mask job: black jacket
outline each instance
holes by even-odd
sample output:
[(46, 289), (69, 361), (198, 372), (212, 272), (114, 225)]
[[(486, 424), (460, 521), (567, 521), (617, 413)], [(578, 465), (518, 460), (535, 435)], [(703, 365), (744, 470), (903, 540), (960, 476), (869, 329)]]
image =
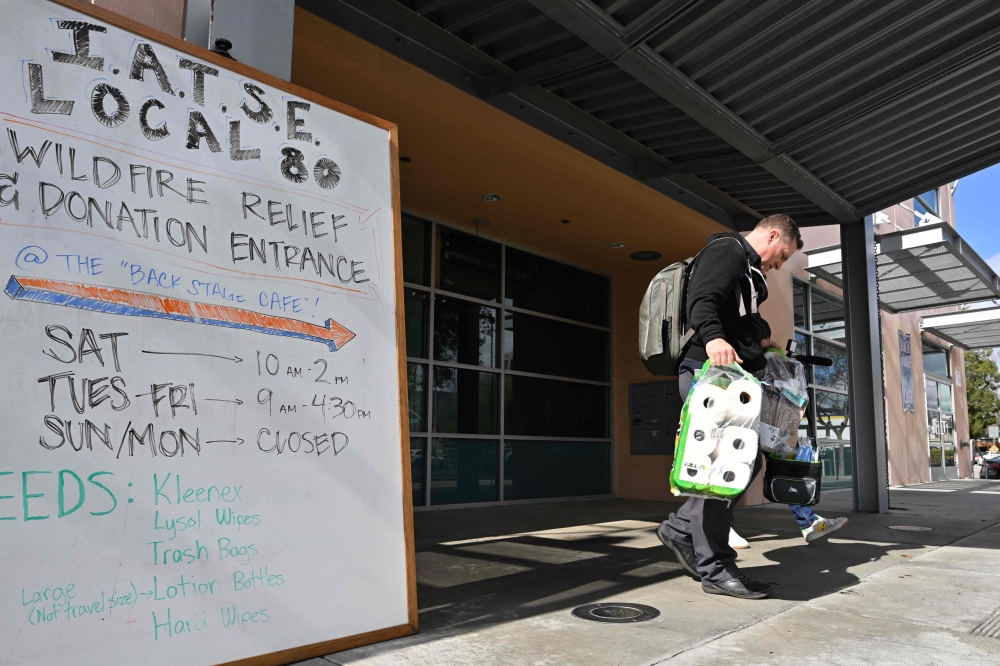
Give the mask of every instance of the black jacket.
[[(700, 362), (708, 359), (704, 346), (713, 339), (724, 338), (743, 360), (743, 368), (750, 372), (757, 372), (766, 366), (760, 341), (770, 337), (770, 329), (751, 303), (751, 278), (757, 294), (757, 306), (767, 299), (767, 284), (760, 270), (760, 256), (739, 233), (714, 234), (696, 259), (689, 275), (686, 302), (687, 325), (695, 331), (685, 357)], [(746, 314), (741, 317), (740, 308), (741, 297)]]

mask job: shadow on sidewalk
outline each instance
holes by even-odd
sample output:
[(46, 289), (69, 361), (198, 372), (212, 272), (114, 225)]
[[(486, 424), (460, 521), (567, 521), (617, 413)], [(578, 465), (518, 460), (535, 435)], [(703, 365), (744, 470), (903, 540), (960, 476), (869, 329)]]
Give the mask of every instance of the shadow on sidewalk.
[(684, 575), (669, 551), (662, 546), (637, 549), (626, 545), (632, 538), (603, 535), (570, 541), (552, 540), (527, 535), (498, 541), (458, 546), (437, 545), (418, 552), (418, 594), (421, 610), (421, 633), (453, 627), (471, 630), (477, 627), (511, 621), (594, 602)]
[(861, 579), (850, 569), (881, 560), (897, 551), (912, 550), (912, 546), (904, 544), (882, 544), (862, 542), (827, 541), (823, 539), (807, 546), (801, 543), (771, 550), (763, 554), (765, 559), (775, 562), (776, 566), (741, 567), (743, 571), (753, 578), (774, 585), (775, 591), (772, 598), (791, 601), (805, 601), (832, 593), (855, 584)]

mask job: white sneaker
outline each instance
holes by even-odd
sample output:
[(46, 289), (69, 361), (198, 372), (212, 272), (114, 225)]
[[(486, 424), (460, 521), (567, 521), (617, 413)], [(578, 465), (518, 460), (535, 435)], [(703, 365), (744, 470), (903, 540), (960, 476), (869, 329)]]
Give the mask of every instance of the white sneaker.
[(828, 536), (842, 527), (848, 522), (848, 518), (839, 518), (827, 519), (817, 516), (815, 522), (808, 528), (801, 531), (807, 543), (822, 537)]
[(728, 543), (731, 548), (738, 549), (750, 549), (750, 544), (731, 527), (730, 529)]

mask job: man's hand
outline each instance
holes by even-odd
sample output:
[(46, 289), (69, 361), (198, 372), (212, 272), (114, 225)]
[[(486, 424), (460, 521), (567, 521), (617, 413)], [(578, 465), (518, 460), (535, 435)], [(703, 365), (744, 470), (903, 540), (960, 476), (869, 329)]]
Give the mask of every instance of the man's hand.
[(775, 342), (768, 338), (764, 338), (761, 342), (761, 347), (764, 351), (772, 347), (776, 348), (780, 348)]
[(705, 348), (712, 365), (717, 366), (727, 365), (733, 363), (734, 361), (742, 364), (743, 360), (739, 357), (734, 348), (722, 338), (717, 338), (707, 343)]

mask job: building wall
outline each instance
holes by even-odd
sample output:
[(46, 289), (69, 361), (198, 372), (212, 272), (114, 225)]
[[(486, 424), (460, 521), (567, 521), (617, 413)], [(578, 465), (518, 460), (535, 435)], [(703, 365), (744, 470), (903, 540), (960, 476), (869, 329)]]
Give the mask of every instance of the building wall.
[(235, 59), (283, 80), (289, 80), (291, 73), (294, 9), (294, 0), (213, 0), (209, 39), (209, 48), (213, 48), (217, 39), (228, 39), (233, 45), (230, 53)]
[[(920, 316), (914, 313), (892, 314), (882, 312), (882, 330), (888, 441), (889, 447), (889, 483), (894, 486), (929, 482), (931, 478), (929, 465), (926, 397), (923, 385), (923, 360), (920, 351), (921, 334), (919, 327)], [(914, 384), (914, 413), (903, 411), (902, 385), (899, 332), (910, 335), (912, 368)]]
[[(486, 103), (460, 91), (392, 55), (301, 10), (296, 10), (292, 78), (293, 82), (399, 124), (400, 153), (413, 161), (401, 165), (401, 199), (405, 210), (610, 276), (612, 280), (612, 392), (615, 494), (622, 497), (665, 500), (673, 498), (668, 488), (672, 456), (631, 456), (630, 451), (629, 384), (660, 380), (645, 369), (638, 356), (638, 308), (648, 283), (661, 268), (697, 253), (709, 235), (724, 230), (721, 226), (538, 131)], [(651, 263), (629, 260), (629, 252), (645, 249), (660, 251), (664, 257)], [(482, 192), (498, 192), (504, 197), (499, 204), (485, 204), (479, 197)], [(610, 244), (619, 241), (628, 243), (624, 250), (612, 250)]]
[(91, 4), (107, 9), (121, 15), (179, 38), (183, 37), (186, 0), (91, 0)]
[(630, 455), (630, 384), (655, 381), (662, 379), (649, 373), (642, 363), (638, 353), (638, 314), (641, 301), (649, 281), (661, 267), (651, 267), (648, 275), (643, 273), (615, 278), (613, 285), (614, 311), (614, 348), (613, 361), (615, 381), (613, 388), (615, 494), (619, 497), (638, 499), (665, 500), (672, 499), (669, 484), (669, 478), (674, 456)]

